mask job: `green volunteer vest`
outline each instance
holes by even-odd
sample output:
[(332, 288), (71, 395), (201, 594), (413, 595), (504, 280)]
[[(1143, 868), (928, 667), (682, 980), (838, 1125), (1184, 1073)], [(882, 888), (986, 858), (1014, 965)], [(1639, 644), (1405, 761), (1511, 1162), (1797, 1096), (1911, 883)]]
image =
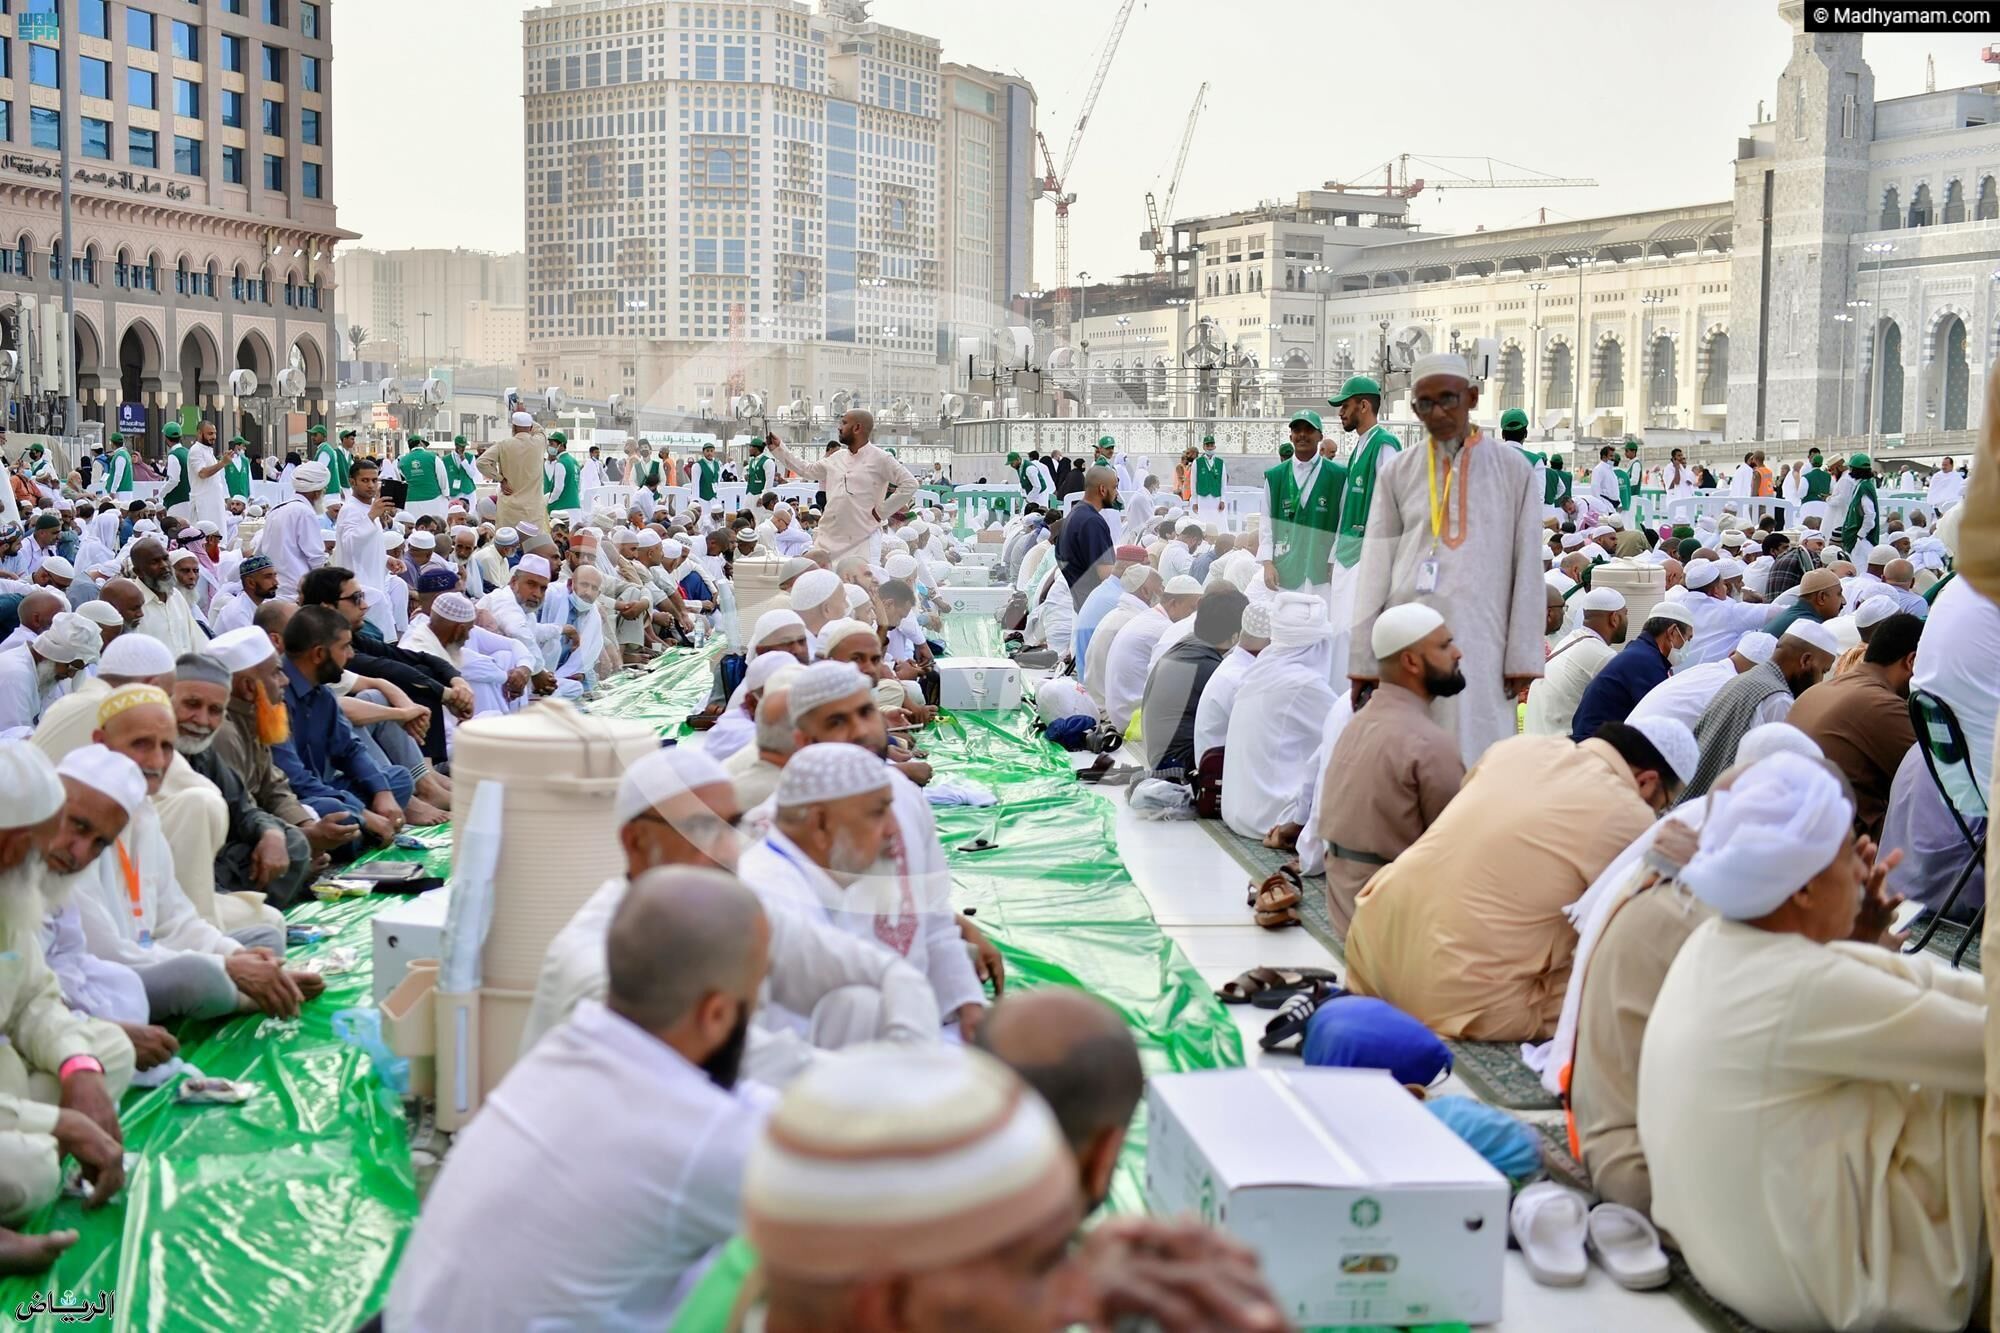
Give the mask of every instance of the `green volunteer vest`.
[(558, 511), (581, 509), (582, 505), (580, 480), (581, 466), (575, 456), (566, 452), (557, 459), (561, 474), (561, 479), (549, 508)]
[[(1859, 477), (1840, 528), (1836, 531), (1836, 539), (1841, 549), (1852, 555), (1857, 539), (1866, 539), (1871, 545), (1879, 542), (1881, 535), (1881, 509), (1873, 478)], [(1863, 518), (1862, 501), (1864, 497), (1874, 502), (1874, 522), (1866, 532), (1861, 527)]]
[(1620, 491), (1620, 510), (1629, 509), (1634, 489), (1630, 467), (1616, 469), (1619, 481)]
[(1290, 459), (1265, 472), (1270, 513), (1272, 517), (1273, 557), (1280, 587), (1287, 590), (1327, 581), (1346, 469), (1329, 460), (1321, 459), (1307, 494), (1300, 495)]
[(251, 495), (251, 466), (247, 456), (238, 455), (225, 460), (224, 471), (228, 496), (249, 499)]
[(331, 443), (323, 443), (316, 460), (328, 468), (329, 480), (326, 493), (329, 495), (346, 492), (348, 483), (349, 463), (344, 452)]
[(455, 452), (444, 457), (443, 461), (449, 495), (454, 497), (475, 494), (477, 486), (466, 460)]
[(160, 498), (162, 506), (167, 508), (186, 503), (190, 500), (192, 475), (188, 449), (184, 446), (177, 446), (169, 451), (171, 456), (178, 460), (180, 468), (179, 481)]
[(1196, 458), (1194, 493), (1199, 496), (1219, 499), (1223, 495), (1225, 475), (1225, 462), (1219, 455), (1211, 455), (1204, 453)]
[(1379, 454), (1385, 445), (1392, 451), (1400, 451), (1400, 441), (1393, 433), (1378, 424), (1361, 443), (1346, 467), (1337, 513), (1339, 521), (1334, 557), (1343, 568), (1354, 568), (1359, 562), (1380, 461)]
[(441, 495), (438, 455), (428, 448), (422, 446), (413, 449), (400, 460), (399, 469), (407, 487), (407, 499), (412, 502), (437, 500)]
[(109, 456), (109, 489), (113, 494), (128, 495), (133, 493), (135, 486), (135, 477), (132, 459), (128, 448), (121, 446)]
[(694, 467), (698, 499), (713, 500), (716, 495), (716, 486), (720, 473), (720, 467), (716, 462), (704, 458), (696, 460)]
[(751, 496), (761, 495), (766, 489), (770, 459), (765, 454), (758, 454), (750, 459), (746, 465), (745, 473), (746, 481), (746, 493)]
[(648, 462), (638, 469), (639, 475), (635, 480), (635, 484), (654, 489), (659, 487), (661, 479), (661, 466), (656, 458)]
[(1573, 476), (1567, 469), (1550, 467), (1545, 471), (1545, 485), (1544, 504), (1548, 506), (1558, 506), (1571, 498), (1573, 489)]
[(1815, 467), (1807, 470), (1803, 475), (1805, 484), (1804, 500), (1808, 502), (1823, 501), (1829, 497), (1832, 486), (1832, 476), (1823, 469)]

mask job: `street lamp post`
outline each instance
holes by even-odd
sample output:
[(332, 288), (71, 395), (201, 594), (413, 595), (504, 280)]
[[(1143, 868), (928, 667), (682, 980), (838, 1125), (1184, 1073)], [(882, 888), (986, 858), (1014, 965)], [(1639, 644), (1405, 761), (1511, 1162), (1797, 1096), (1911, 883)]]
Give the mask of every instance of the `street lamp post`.
[(1526, 283), (1533, 297), (1532, 327), (1533, 341), (1533, 363), (1530, 369), (1531, 406), (1530, 411), (1531, 428), (1539, 429), (1539, 399), (1540, 359), (1542, 351), (1542, 326), (1539, 315), (1539, 305), (1541, 294), (1549, 285), (1547, 281), (1539, 280)]
[(1080, 356), (1080, 389), (1079, 416), (1087, 415), (1089, 411), (1090, 368), (1088, 354), (1090, 346), (1087, 323), (1087, 292), (1091, 275), (1087, 271), (1076, 274), (1078, 282), (1078, 329)]
[(1583, 422), (1582, 409), (1582, 389), (1585, 376), (1585, 362), (1587, 333), (1587, 321), (1584, 305), (1584, 271), (1591, 262), (1588, 256), (1578, 253), (1565, 256), (1565, 263), (1575, 268), (1578, 280), (1577, 301), (1577, 347), (1573, 353), (1573, 378), (1574, 398), (1572, 432), (1573, 446), (1576, 450), (1581, 451)]
[[(632, 322), (633, 334), (633, 418), (636, 431), (638, 420), (639, 403), (643, 401), (642, 383), (640, 371), (641, 351), (640, 321), (635, 318)], [(624, 303), (624, 308), (629, 315), (649, 311), (649, 301), (643, 297), (628, 297)]]
[(1883, 241), (1864, 244), (1863, 253), (1876, 255), (1876, 296), (1874, 306), (1876, 311), (1874, 336), (1871, 345), (1873, 353), (1871, 372), (1870, 408), (1867, 434), (1870, 455), (1874, 452), (1875, 426), (1882, 416), (1881, 395), (1883, 357), (1882, 353), (1881, 306), (1882, 271), (1886, 256), (1895, 250), (1895, 243)]
[[(1657, 294), (1643, 294), (1638, 298), (1642, 308), (1642, 365), (1653, 358), (1653, 342), (1651, 328), (1651, 308), (1663, 302), (1665, 297)], [(1658, 385), (1663, 377), (1664, 367), (1655, 365), (1647, 381), (1647, 408), (1645, 416), (1648, 426), (1658, 410)]]

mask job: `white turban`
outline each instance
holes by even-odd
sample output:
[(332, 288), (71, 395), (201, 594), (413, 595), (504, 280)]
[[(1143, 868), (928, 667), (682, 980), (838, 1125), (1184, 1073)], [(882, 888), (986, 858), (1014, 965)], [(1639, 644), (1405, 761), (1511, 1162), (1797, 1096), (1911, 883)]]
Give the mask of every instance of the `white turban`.
[(302, 494), (324, 491), (330, 480), (330, 469), (324, 464), (314, 461), (298, 465), (294, 471), (291, 484), (294, 492)]
[(1765, 757), (1737, 776), (1728, 791), (1715, 794), (1714, 807), (1702, 827), (1698, 850), (1681, 872), (1681, 880), (1695, 896), (1731, 920), (1752, 920), (1768, 915), (1829, 865), (1839, 853), (1852, 826), (1854, 811), (1837, 778), (1821, 763), (1795, 753), (1783, 752)]
[(1737, 765), (1748, 765), (1774, 754), (1787, 751), (1815, 759), (1823, 757), (1823, 752), (1816, 742), (1799, 728), (1787, 722), (1761, 724), (1746, 731), (1739, 742), (1735, 761)]
[(88, 664), (97, 660), (102, 644), (101, 628), (89, 620), (72, 612), (60, 612), (53, 619), (47, 629), (30, 641), (34, 649), (44, 659), (60, 663), (82, 662)]
[[(796, 751), (784, 765), (774, 799), (777, 807), (785, 808), (822, 803), (889, 788), (892, 779), (883, 759), (863, 747), (846, 743), (822, 743), (809, 745)], [(805, 688), (815, 668), (807, 668), (791, 684), (794, 717), (798, 715), (797, 699), (800, 689)]]
[(780, 608), (764, 612), (755, 622), (749, 644), (753, 649), (761, 646), (768, 640), (775, 638), (783, 631), (796, 630), (801, 637), (805, 634), (804, 622), (795, 611)]
[(615, 820), (621, 826), (649, 810), (696, 787), (726, 785), (731, 781), (717, 762), (696, 746), (675, 745), (650, 752), (629, 767), (621, 779), (614, 803)]
[(1371, 648), (1378, 661), (1387, 659), (1420, 641), (1445, 624), (1443, 616), (1433, 608), (1419, 603), (1407, 603), (1386, 609), (1378, 615), (1371, 636)]
[[(267, 632), (252, 625), (227, 632), (211, 640), (205, 650), (215, 658), (233, 675), (257, 667), (275, 658), (275, 649)], [(121, 637), (113, 646), (123, 641)]]
[(128, 819), (148, 797), (147, 780), (137, 765), (129, 758), (97, 742), (72, 750), (57, 768), (57, 772), (109, 797), (121, 807)]
[(829, 570), (816, 568), (800, 576), (793, 586), (791, 595), (794, 608), (801, 611), (819, 608), (832, 599), (840, 589), (841, 581), (838, 575)]
[(1776, 637), (1762, 631), (1752, 631), (1741, 636), (1732, 652), (1758, 666), (1770, 661), (1775, 652), (1777, 642)]
[(1323, 598), (1308, 593), (1282, 592), (1270, 602), (1271, 640), (1274, 646), (1281, 648), (1302, 647), (1328, 637), (1334, 632), (1327, 621), (1326, 604)]
[(54, 766), (42, 750), (27, 740), (0, 740), (0, 790), (7, 792), (7, 799), (0, 802), (0, 828), (13, 829), (33, 827), (53, 817), (64, 805), (65, 793)]
[(866, 677), (852, 663), (824, 661), (807, 666), (792, 683), (789, 698), (790, 718), (795, 725), (814, 709), (866, 689), (868, 684)]

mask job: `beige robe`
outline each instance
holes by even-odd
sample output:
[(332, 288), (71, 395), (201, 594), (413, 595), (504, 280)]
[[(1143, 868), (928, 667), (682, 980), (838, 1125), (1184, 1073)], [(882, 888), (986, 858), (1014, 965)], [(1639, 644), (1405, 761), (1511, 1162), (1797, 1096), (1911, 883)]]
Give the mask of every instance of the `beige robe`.
[(1600, 633), (1583, 625), (1557, 645), (1546, 666), (1544, 677), (1530, 686), (1523, 728), (1527, 734), (1569, 736), (1575, 712), (1594, 677), (1616, 656), (1617, 650), (1607, 644)]
[(497, 478), (502, 484), (502, 493), (496, 497), (496, 525), (502, 527), (519, 527), (522, 522), (532, 522), (546, 535), (549, 524), (543, 485), (548, 441), (538, 429), (525, 434), (513, 435), (489, 447), (478, 459), (479, 468), (485, 476)]
[(1346, 942), (1349, 990), (1388, 1000), (1443, 1037), (1476, 1040), (1547, 1040), (1557, 1025), (1578, 936), (1563, 912), (1655, 818), (1624, 760), (1604, 741), (1522, 736), (1496, 744), (1467, 776), (1461, 792), (1410, 849), (1372, 877), (1360, 894)]
[[(2000, 600), (2000, 360), (1989, 371), (1976, 461), (1965, 492), (1955, 565), (1958, 575), (1989, 599)], [(1989, 1237), (2000, 1237), (2000, 1029), (1989, 1022), (1986, 1034), (1987, 1093), (1981, 1158), (1985, 1188)], [(1982, 937), (1982, 955), (2000, 958), (2000, 930), (1989, 913)], [(1987, 883), (2000, 883), (2000, 839), (1988, 839)], [(1989, 1014), (2000, 1009), (2000, 967), (1985, 981)], [(1995, 1264), (1994, 1306), (2000, 1309), (2000, 1264)], [(2000, 759), (2000, 743), (1996, 743), (1996, 759)]]
[(1922, 957), (1846, 942), (1827, 945), (1718, 918), (1693, 931), (1669, 970), (1648, 1023), (1639, 1070), (1638, 1127), (1652, 1182), (1654, 1219), (1675, 1236), (1694, 1275), (1710, 1292), (1764, 1329), (1957, 1330), (1970, 1313), (1986, 1259), (1978, 1184), (1985, 1003), (1980, 979)]

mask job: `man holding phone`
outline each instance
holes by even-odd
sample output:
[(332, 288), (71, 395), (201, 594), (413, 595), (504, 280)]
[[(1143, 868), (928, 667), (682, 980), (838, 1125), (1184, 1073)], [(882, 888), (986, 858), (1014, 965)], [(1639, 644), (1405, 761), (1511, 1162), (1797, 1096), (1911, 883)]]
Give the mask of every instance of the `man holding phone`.
[(353, 501), (342, 506), (335, 528), (333, 563), (351, 569), (369, 599), (365, 614), (385, 641), (394, 642), (397, 637), (386, 593), (388, 574), (402, 571), (400, 560), (391, 569), (385, 525), (395, 514), (395, 502), (383, 495), (377, 462), (370, 458), (355, 459), (348, 479)]

